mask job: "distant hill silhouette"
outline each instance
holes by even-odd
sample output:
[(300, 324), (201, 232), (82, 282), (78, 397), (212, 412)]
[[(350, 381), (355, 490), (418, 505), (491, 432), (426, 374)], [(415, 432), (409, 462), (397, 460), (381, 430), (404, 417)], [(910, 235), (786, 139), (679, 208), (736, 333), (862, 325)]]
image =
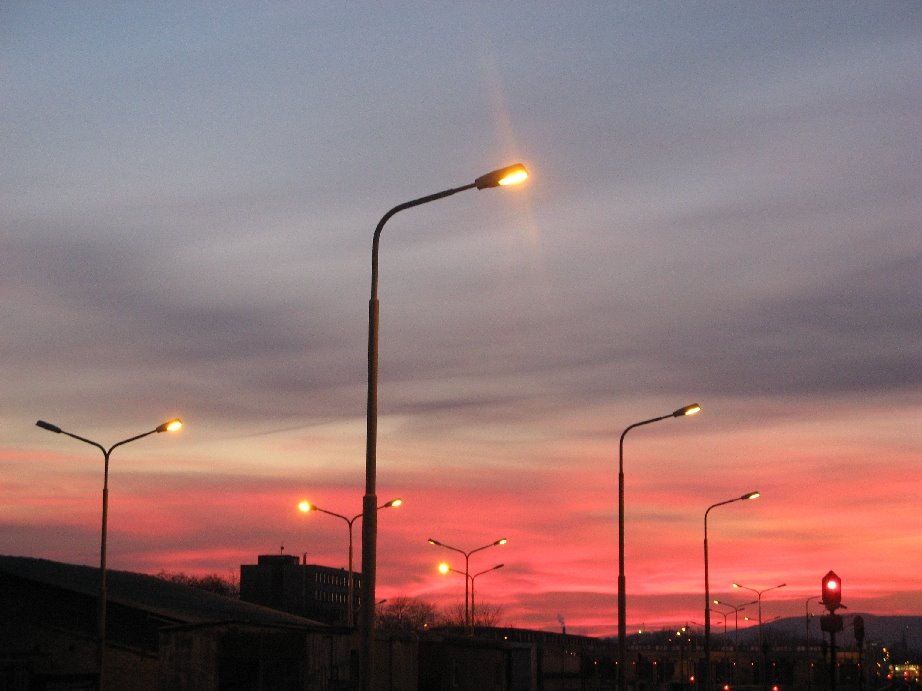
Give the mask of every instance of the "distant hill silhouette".
[[(918, 654), (922, 652), (922, 616), (880, 616), (856, 612), (844, 615), (844, 630), (837, 635), (837, 643), (847, 647), (855, 644), (853, 622), (854, 616), (862, 616), (865, 627), (865, 643), (876, 643), (892, 648), (905, 648)], [(763, 623), (763, 635), (767, 640), (803, 642), (805, 635), (805, 620), (803, 616), (778, 619), (767, 623)], [(739, 640), (741, 645), (752, 644), (758, 640), (758, 625), (751, 625), (744, 630), (739, 630)], [(812, 616), (809, 625), (810, 639), (813, 645), (818, 645), (821, 639), (820, 620), (819, 616)], [(712, 635), (723, 634), (712, 628)], [(728, 630), (728, 636), (733, 637), (732, 631)]]

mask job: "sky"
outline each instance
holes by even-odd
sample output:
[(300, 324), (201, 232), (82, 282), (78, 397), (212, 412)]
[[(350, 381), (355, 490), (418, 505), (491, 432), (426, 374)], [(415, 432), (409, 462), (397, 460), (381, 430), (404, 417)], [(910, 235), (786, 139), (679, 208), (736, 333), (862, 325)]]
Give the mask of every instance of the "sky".
[[(918, 3), (522, 2), (10, 3), (0, 8), (0, 551), (82, 564), (98, 564), (103, 458), (98, 449), (34, 426), (40, 418), (107, 447), (177, 416), (186, 422), (182, 432), (150, 436), (115, 449), (109, 471), (108, 566), (115, 569), (233, 576), (260, 554), (304, 554), (310, 563), (347, 566), (348, 525), (332, 516), (296, 510), (302, 498), (347, 517), (361, 512), (365, 473), (366, 358), (372, 234), (383, 214), (403, 202), (462, 185), (495, 168), (522, 161), (531, 175), (521, 187), (469, 191), (404, 211), (387, 221), (380, 247), (378, 499), (404, 498), (404, 506), (379, 513), (377, 597), (417, 597), (445, 606), (463, 599), (464, 578), (435, 570), (442, 559), (463, 571), (458, 555), (426, 543), (430, 537), (465, 551), (509, 538), (470, 557), (471, 574), (505, 564), (475, 580), (476, 601), (501, 605), (506, 625), (603, 636), (617, 632), (618, 440), (626, 427), (698, 401), (702, 413), (634, 428), (625, 438), (625, 570), (629, 629), (703, 624), (703, 520), (709, 506), (759, 489), (760, 499), (724, 505), (708, 513), (710, 595), (737, 605), (755, 598), (730, 583), (764, 591), (763, 617), (804, 616), (829, 569), (840, 575), (849, 613), (922, 614), (922, 535), (917, 488), (922, 480), (922, 7)], [(360, 568), (360, 518), (355, 525), (356, 568)]]

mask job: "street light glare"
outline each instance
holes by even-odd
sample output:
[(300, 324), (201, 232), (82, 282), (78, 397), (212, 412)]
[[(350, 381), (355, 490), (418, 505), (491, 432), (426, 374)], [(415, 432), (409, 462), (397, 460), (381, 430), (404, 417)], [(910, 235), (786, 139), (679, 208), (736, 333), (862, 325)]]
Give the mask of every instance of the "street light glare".
[(676, 417), (692, 415), (699, 413), (701, 410), (701, 406), (697, 403), (692, 403), (694, 404), (687, 405), (673, 412), (673, 416)]
[(306, 513), (310, 511), (314, 508), (308, 501), (304, 500), (299, 503), (298, 506), (299, 510)]
[(742, 496), (741, 499), (745, 499), (750, 500), (756, 499), (760, 497), (760, 492), (756, 491), (754, 491)]
[(382, 508), (398, 507), (402, 505), (403, 501), (401, 498), (396, 498), (386, 503)]
[(475, 180), (474, 185), (478, 189), (486, 189), (498, 186), (509, 186), (521, 183), (528, 178), (528, 174), (527, 170), (523, 164), (519, 163), (499, 169), (498, 169), (481, 176)]
[(507, 186), (519, 184), (525, 181), (528, 177), (528, 173), (524, 166), (518, 166), (504, 177), (499, 180), (498, 185), (501, 186)]
[(498, 540), (493, 544), (499, 545), (503, 545), (507, 543), (508, 542), (507, 538), (502, 538)]
[(438, 569), (440, 573), (444, 575), (448, 574), (450, 570), (450, 566), (445, 562), (443, 562), (438, 565)]
[(167, 431), (171, 432), (180, 430), (183, 426), (184, 423), (179, 418), (173, 419), (161, 425), (157, 430)]

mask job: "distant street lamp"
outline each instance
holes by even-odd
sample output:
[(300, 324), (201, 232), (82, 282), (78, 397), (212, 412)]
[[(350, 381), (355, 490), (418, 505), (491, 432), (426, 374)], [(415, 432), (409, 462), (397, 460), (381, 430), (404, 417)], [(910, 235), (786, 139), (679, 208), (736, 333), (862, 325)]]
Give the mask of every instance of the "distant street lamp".
[(810, 616), (809, 605), (812, 600), (817, 600), (822, 598), (822, 595), (817, 595), (806, 598), (805, 603), (805, 669), (807, 669), (809, 685), (812, 687), (811, 654), (810, 647)]
[[(475, 553), (486, 549), (493, 546), (503, 545), (507, 543), (507, 538), (501, 538), (490, 543), (466, 552), (458, 548), (443, 543), (429, 537), (428, 542), (433, 545), (441, 547), (458, 553), (464, 556), (465, 560), (465, 567), (464, 571), (465, 579), (465, 628), (470, 630), (471, 622), (471, 616), (469, 606), (469, 595), (471, 579), (469, 568), (469, 560), (471, 555)], [(489, 571), (494, 569), (487, 569)]]
[(701, 406), (695, 403), (683, 407), (667, 415), (653, 418), (632, 424), (625, 428), (620, 437), (619, 448), (619, 476), (618, 480), (619, 498), (619, 564), (618, 587), (618, 647), (619, 651), (618, 670), (618, 691), (625, 691), (626, 687), (626, 602), (624, 556), (624, 487), (623, 454), (625, 437), (631, 429), (670, 418), (675, 418), (695, 414), (701, 411)]
[(167, 431), (176, 431), (182, 428), (183, 424), (180, 419), (174, 419), (160, 425), (154, 429), (118, 442), (107, 448), (96, 442), (78, 435), (68, 432), (57, 426), (42, 420), (35, 422), (38, 427), (51, 432), (65, 435), (91, 445), (101, 450), (104, 458), (104, 481), (102, 495), (101, 545), (100, 550), (100, 584), (97, 617), (97, 655), (98, 691), (104, 691), (104, 669), (106, 630), (106, 605), (107, 601), (106, 572), (108, 501), (108, 478), (109, 462), (112, 451), (116, 448), (150, 435)]
[(708, 507), (704, 514), (704, 569), (705, 591), (705, 633), (704, 637), (705, 657), (705, 664), (703, 672), (704, 689), (710, 689), (710, 606), (708, 552), (707, 518), (710, 511), (714, 508), (739, 501), (757, 499), (760, 495), (759, 491), (753, 491), (739, 497), (714, 504)]
[(786, 582), (763, 590), (757, 590), (753, 588), (741, 585), (737, 583), (732, 583), (732, 588), (747, 590), (757, 595), (758, 613), (759, 637), (759, 647), (762, 657), (762, 663), (760, 666), (760, 676), (763, 683), (765, 682), (765, 676), (766, 672), (765, 667), (766, 655), (764, 647), (763, 634), (762, 606), (761, 603), (763, 594), (770, 591), (781, 588), (786, 586)]
[(504, 564), (501, 563), (472, 575), (468, 575), (449, 566), (447, 563), (444, 562), (439, 565), (439, 570), (443, 575), (452, 572), (465, 576), (470, 581), (470, 631), (472, 632), (476, 621), (475, 612), (475, 581), (478, 576), (503, 568)]
[(747, 602), (740, 606), (735, 606), (727, 602), (715, 599), (711, 602), (716, 605), (720, 605), (728, 607), (734, 612), (735, 618), (735, 629), (734, 648), (738, 647), (738, 616), (739, 612), (744, 610), (747, 605), (754, 604), (757, 602), (755, 601)]
[(374, 670), (374, 634), (377, 537), (376, 510), (377, 505), (376, 486), (377, 406), (379, 319), (378, 288), (378, 254), (381, 231), (386, 223), (394, 214), (407, 209), (444, 198), (469, 189), (482, 189), (519, 184), (528, 178), (528, 172), (522, 164), (515, 164), (480, 176), (472, 183), (433, 194), (400, 204), (387, 212), (380, 220), (374, 232), (372, 254), (371, 292), (369, 303), (367, 422), (366, 451), (366, 488), (363, 500), (362, 551), (363, 576), (362, 587), (363, 615), (361, 619), (361, 640), (360, 681), (362, 691), (372, 691)]
[[(353, 576), (354, 572), (353, 563), (353, 524), (356, 519), (363, 517), (361, 513), (350, 518), (321, 508), (305, 500), (300, 502), (298, 506), (299, 510), (303, 512), (316, 511), (340, 518), (346, 522), (348, 526), (349, 541), (348, 546), (348, 564), (347, 605), (346, 621), (349, 627), (354, 627), (354, 589)], [(377, 507), (377, 510), (394, 507), (398, 507), (404, 502), (399, 497)]]

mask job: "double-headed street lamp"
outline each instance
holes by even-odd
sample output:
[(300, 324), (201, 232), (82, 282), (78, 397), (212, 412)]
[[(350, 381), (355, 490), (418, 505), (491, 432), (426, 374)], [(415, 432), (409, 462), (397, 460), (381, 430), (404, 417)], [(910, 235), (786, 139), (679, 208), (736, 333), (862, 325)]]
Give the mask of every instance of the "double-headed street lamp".
[(469, 189), (485, 189), (522, 183), (529, 175), (523, 164), (515, 164), (480, 176), (472, 183), (433, 194), (400, 204), (389, 211), (382, 217), (374, 231), (372, 253), (371, 293), (369, 304), (368, 365), (366, 463), (366, 487), (363, 499), (362, 554), (363, 575), (362, 586), (363, 615), (361, 619), (361, 688), (365, 691), (371, 691), (373, 687), (374, 663), (374, 630), (377, 538), (376, 515), (377, 502), (376, 491), (377, 402), (379, 317), (378, 290), (378, 253), (381, 231), (388, 220), (395, 214), (403, 210), (441, 199)]
[(735, 618), (735, 629), (734, 648), (738, 647), (738, 616), (739, 612), (744, 610), (746, 606), (757, 603), (755, 601), (751, 601), (739, 606), (733, 605), (725, 601), (716, 599), (712, 601), (713, 604), (728, 607), (734, 612)]
[(619, 652), (618, 665), (618, 690), (622, 691), (626, 690), (626, 603), (624, 557), (624, 488), (623, 453), (625, 437), (630, 430), (634, 428), (667, 419), (681, 417), (698, 413), (701, 409), (700, 405), (695, 403), (683, 407), (667, 415), (657, 417), (635, 423), (625, 428), (620, 437), (619, 448), (619, 472), (618, 481), (619, 501), (618, 505), (619, 535), (618, 616), (618, 648)]
[(710, 679), (710, 607), (708, 553), (707, 519), (710, 511), (714, 508), (739, 501), (757, 499), (760, 495), (759, 491), (753, 491), (738, 497), (716, 503), (708, 507), (704, 514), (704, 571), (705, 593), (705, 630), (704, 643), (705, 651), (704, 682), (704, 689), (709, 689)]
[(97, 658), (98, 690), (102, 691), (104, 687), (104, 669), (106, 630), (106, 607), (107, 599), (106, 576), (107, 532), (108, 508), (108, 478), (109, 462), (112, 451), (116, 448), (150, 435), (167, 431), (176, 431), (182, 428), (183, 424), (180, 419), (174, 419), (160, 425), (154, 429), (118, 442), (107, 448), (94, 441), (66, 431), (56, 425), (40, 420), (35, 423), (38, 427), (51, 432), (65, 435), (96, 447), (103, 453), (104, 461), (104, 479), (102, 495), (101, 545), (100, 550), (100, 584), (97, 614)]
[(469, 630), (472, 634), (475, 623), (475, 584), (476, 578), (484, 574), (500, 569), (504, 567), (503, 562), (494, 566), (474, 574), (467, 574), (461, 571), (455, 569), (445, 562), (439, 564), (439, 570), (443, 575), (452, 572), (462, 575), (470, 582), (470, 614), (468, 618), (467, 609), (465, 610), (465, 619), (470, 622)]
[[(469, 569), (469, 560), (471, 555), (475, 553), (486, 549), (493, 546), (498, 546), (506, 544), (508, 540), (505, 538), (501, 538), (490, 543), (466, 552), (466, 551), (443, 543), (430, 537), (427, 543), (437, 546), (456, 552), (464, 556), (465, 560), (465, 567), (464, 571), (465, 579), (465, 628), (470, 631), (471, 623), (471, 608), (469, 608), (469, 593), (472, 582)], [(488, 571), (503, 567), (502, 564), (487, 570)]]
[[(353, 523), (364, 514), (360, 513), (350, 518), (340, 514), (326, 510), (305, 500), (299, 503), (298, 507), (302, 512), (317, 511), (342, 519), (347, 523), (349, 536), (348, 553), (347, 609), (346, 616), (347, 626), (354, 627), (354, 589), (353, 576), (354, 572), (353, 563)], [(394, 507), (399, 507), (404, 501), (399, 498), (395, 498), (378, 507), (377, 510)]]
[(746, 590), (755, 593), (757, 597), (758, 611), (759, 639), (759, 647), (762, 657), (762, 663), (760, 671), (760, 676), (763, 683), (765, 682), (766, 668), (765, 670), (766, 655), (763, 638), (762, 615), (762, 608), (761, 603), (763, 594), (770, 591), (781, 588), (786, 586), (786, 582), (766, 589), (759, 590), (736, 583), (732, 583), (732, 588)]

